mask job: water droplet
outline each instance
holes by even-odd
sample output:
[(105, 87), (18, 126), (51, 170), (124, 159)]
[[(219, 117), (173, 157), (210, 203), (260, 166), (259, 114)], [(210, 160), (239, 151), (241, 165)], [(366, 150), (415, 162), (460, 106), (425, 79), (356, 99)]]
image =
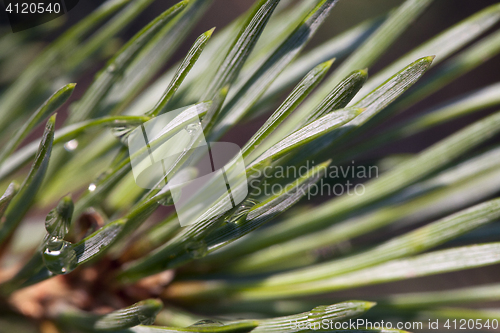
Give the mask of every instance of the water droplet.
[(201, 129), (201, 123), (199, 122), (197, 123), (192, 123), (185, 126), (185, 130), (189, 133), (188, 134), (192, 135), (197, 134), (195, 133)]
[(244, 200), (240, 207), (240, 208), (245, 210), (249, 210), (253, 207), (259, 203), (259, 201), (255, 199), (251, 198), (248, 198)]
[(317, 306), (309, 312), (307, 316), (307, 320), (311, 327), (316, 327), (312, 325), (318, 325), (318, 324), (325, 314), (325, 313), (329, 312), (330, 306)]
[(43, 247), (43, 252), (42, 254), (44, 263), (48, 270), (54, 274), (66, 274), (74, 270), (77, 266), (77, 260), (76, 253), (72, 247), (71, 243), (57, 237), (49, 237)]
[(208, 319), (204, 320), (201, 320), (188, 327), (196, 327), (205, 326), (211, 327), (209, 326), (215, 327), (220, 326), (224, 326), (224, 323), (223, 323), (219, 321)]
[(93, 183), (89, 185), (88, 190), (91, 192), (95, 191), (97, 186)]
[(170, 206), (174, 205), (175, 201), (176, 198), (180, 196), (178, 195), (176, 195), (175, 198), (171, 195), (168, 196), (162, 199), (157, 201), (160, 205), (165, 206)]
[(65, 197), (59, 202), (58, 206), (50, 211), (47, 216), (45, 222), (45, 226), (46, 230), (50, 237), (63, 238), (68, 233), (72, 217), (74, 206), (72, 201), (69, 197)]
[(192, 242), (187, 244), (185, 248), (192, 256), (194, 259), (198, 259), (202, 258), (208, 254), (208, 249), (207, 244), (203, 241), (200, 241), (196, 242)]
[(132, 132), (136, 127), (132, 126), (116, 126), (118, 127), (113, 127), (111, 130), (112, 134), (121, 141), (124, 145), (128, 145), (128, 139), (129, 137)]
[(75, 139), (69, 141), (64, 144), (64, 147), (66, 151), (71, 152), (75, 150), (78, 146), (78, 141)]
[(153, 325), (155, 321), (155, 317), (148, 316), (144, 315), (137, 315), (138, 319), (142, 326), (143, 325)]
[(259, 203), (257, 200), (251, 198), (247, 198), (249, 199), (244, 200), (242, 204), (235, 210), (235, 212), (226, 219), (226, 223), (235, 223), (237, 224), (245, 219), (249, 212), (252, 207)]
[(112, 65), (109, 65), (106, 69), (107, 72), (112, 73), (116, 71), (116, 65), (114, 64), (110, 64)]

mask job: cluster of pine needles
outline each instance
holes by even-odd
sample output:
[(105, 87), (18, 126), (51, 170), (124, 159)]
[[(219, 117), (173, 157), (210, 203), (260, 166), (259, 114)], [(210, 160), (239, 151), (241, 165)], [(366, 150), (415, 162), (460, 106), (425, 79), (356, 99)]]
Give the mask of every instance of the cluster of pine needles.
[[(166, 10), (122, 44), (119, 35), (154, 0), (108, 0), (42, 48), (38, 40), (58, 27), (54, 22), (21, 33), (2, 32), (0, 39), (0, 183), (3, 194), (0, 199), (0, 332), (43, 332), (301, 332), (314, 331), (391, 332), (416, 327), (394, 327), (388, 320), (404, 322), (460, 319), (483, 329), (498, 329), (499, 308), (484, 308), (485, 303), (500, 300), (500, 283), (461, 287), (452, 281), (464, 271), (500, 263), (500, 198), (500, 148), (494, 139), (500, 133), (500, 112), (486, 112), (465, 127), (416, 154), (396, 155), (381, 153), (387, 145), (500, 104), (500, 83), (488, 85), (387, 125), (387, 120), (406, 110), (500, 53), (500, 3), (487, 7), (443, 31), (375, 73), (367, 72), (434, 1), (407, 0), (386, 15), (368, 20), (313, 47), (304, 48), (335, 8), (337, 0), (257, 0), (251, 9), (222, 29), (203, 32), (195, 41), (186, 40), (213, 0), (182, 0)], [(147, 190), (135, 185), (126, 138), (134, 129), (157, 116), (184, 108), (162, 135), (168, 138), (195, 123), (208, 142), (223, 141), (229, 131), (264, 118), (262, 127), (241, 148), (247, 178), (259, 180), (243, 202), (224, 212), (218, 202), (208, 209), (211, 217), (180, 227), (169, 186)], [(362, 193), (318, 196), (318, 185), (344, 184), (349, 178), (333, 179), (328, 175), (333, 166), (351, 166), (353, 162), (379, 169), (377, 176), (362, 181)], [(447, 290), (406, 293), (415, 278), (446, 273), (450, 282)], [(338, 329), (335, 325), (362, 316), (376, 322), (385, 321), (385, 326)], [(359, 300), (346, 300), (336, 292), (383, 283)], [(287, 167), (307, 170), (296, 177), (255, 176), (266, 170)], [(171, 180), (193, 156), (188, 148), (164, 177)], [(185, 42), (193, 45), (183, 59), (165, 71), (165, 65)], [(74, 84), (104, 61), (104, 65), (88, 86)], [(273, 194), (262, 190), (264, 185), (278, 185), (285, 190)], [(387, 283), (396, 281), (408, 287), (397, 291)], [(26, 60), (20, 54), (38, 54)], [(50, 210), (45, 220), (40, 215)]]

